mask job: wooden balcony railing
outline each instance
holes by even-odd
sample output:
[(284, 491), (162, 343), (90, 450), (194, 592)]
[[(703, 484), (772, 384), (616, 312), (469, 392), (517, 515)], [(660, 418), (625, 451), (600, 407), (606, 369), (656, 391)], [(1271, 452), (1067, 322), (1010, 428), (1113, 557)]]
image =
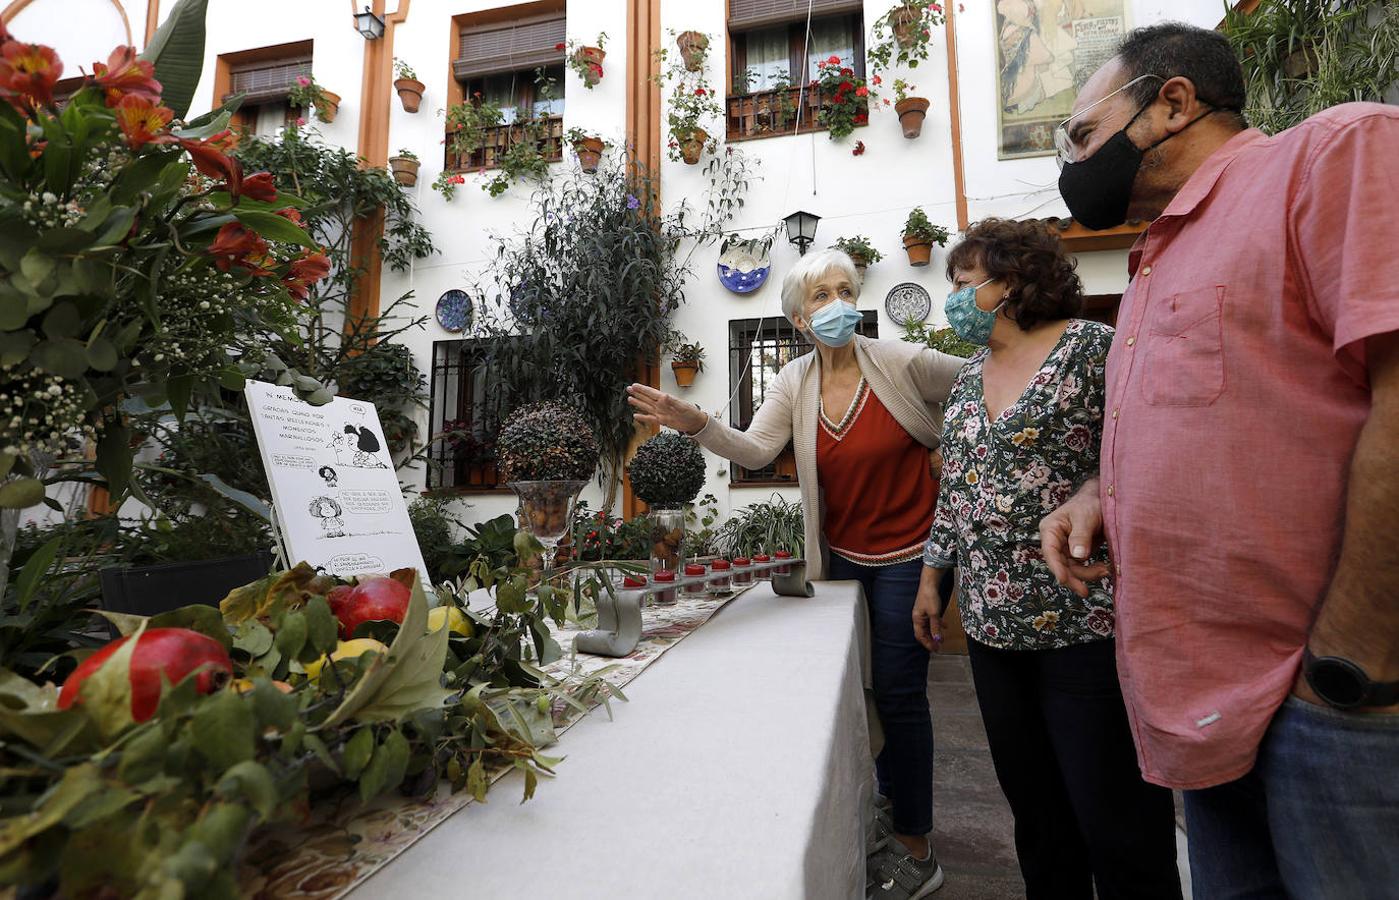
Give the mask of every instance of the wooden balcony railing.
[(537, 121), (539, 128), (530, 128), (520, 124), (500, 125), (486, 130), (481, 146), (468, 152), (456, 152), (452, 146), (452, 133), (447, 134), (445, 157), (445, 166), (449, 171), (466, 172), (496, 168), (501, 155), (511, 147), (523, 141), (532, 139), (537, 140), (542, 155), (547, 162), (557, 162), (563, 159), (563, 139), (564, 129), (562, 116), (549, 116)]
[[(727, 140), (737, 140), (823, 130), (817, 121), (822, 104), (819, 92), (809, 89), (802, 91), (794, 87), (728, 97), (727, 102)], [(802, 107), (799, 123), (798, 118), (799, 101)]]

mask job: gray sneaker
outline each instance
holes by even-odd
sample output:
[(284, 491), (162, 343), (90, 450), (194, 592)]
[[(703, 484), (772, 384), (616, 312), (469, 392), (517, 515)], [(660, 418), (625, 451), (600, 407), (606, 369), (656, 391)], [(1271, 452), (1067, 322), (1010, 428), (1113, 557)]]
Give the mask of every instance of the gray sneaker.
[(874, 854), (883, 849), (891, 841), (893, 833), (893, 824), (887, 799), (875, 794), (865, 852), (867, 856)]
[(867, 872), (868, 876), (867, 897), (871, 900), (918, 900), (938, 890), (944, 883), (944, 874), (933, 853), (925, 860), (917, 860), (895, 841), (890, 841), (887, 848), (867, 859)]

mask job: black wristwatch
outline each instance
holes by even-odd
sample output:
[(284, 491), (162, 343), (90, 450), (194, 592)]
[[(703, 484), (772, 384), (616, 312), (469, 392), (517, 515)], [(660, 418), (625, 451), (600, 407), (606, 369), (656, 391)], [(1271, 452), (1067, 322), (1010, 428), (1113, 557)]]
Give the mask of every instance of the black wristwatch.
[(1360, 707), (1379, 707), (1399, 704), (1399, 681), (1384, 683), (1372, 681), (1360, 666), (1345, 658), (1332, 656), (1316, 657), (1308, 647), (1304, 654), (1304, 673), (1307, 682), (1315, 693), (1330, 706), (1342, 710)]

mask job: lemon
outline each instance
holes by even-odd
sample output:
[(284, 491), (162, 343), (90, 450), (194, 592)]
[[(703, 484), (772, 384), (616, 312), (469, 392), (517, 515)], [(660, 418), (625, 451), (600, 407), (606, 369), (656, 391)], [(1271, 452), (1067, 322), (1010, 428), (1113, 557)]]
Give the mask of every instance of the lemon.
[(468, 638), (472, 636), (474, 632), (470, 619), (458, 608), (451, 606), (439, 606), (429, 611), (428, 620), (428, 631), (434, 632), (446, 626), (453, 632)]
[[(231, 685), (238, 693), (243, 694), (247, 693), (254, 689), (255, 685), (254, 680), (247, 678), (240, 678), (232, 682)], [(290, 693), (292, 690), (292, 686), (286, 682), (274, 680), (271, 683), (283, 693)]]
[[(350, 640), (338, 642), (336, 649), (330, 655), (329, 660), (353, 659), (368, 651), (374, 651), (384, 656), (388, 656), (389, 648), (380, 641), (370, 638), (358, 638)], [(318, 677), (327, 660), (324, 655), (320, 659), (303, 665), (308, 678), (314, 680)]]

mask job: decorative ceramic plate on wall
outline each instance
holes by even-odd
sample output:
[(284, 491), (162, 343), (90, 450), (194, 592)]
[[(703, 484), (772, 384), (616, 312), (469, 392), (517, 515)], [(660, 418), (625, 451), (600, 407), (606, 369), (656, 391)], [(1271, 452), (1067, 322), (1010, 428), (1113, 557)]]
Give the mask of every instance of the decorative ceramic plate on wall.
[(472, 306), (470, 297), (464, 290), (452, 289), (443, 293), (436, 304), (435, 315), (437, 321), (444, 330), (454, 333), (460, 333), (469, 325), (472, 317)]
[(722, 284), (732, 292), (740, 294), (750, 293), (761, 287), (768, 278), (771, 270), (770, 251), (773, 239), (770, 235), (764, 238), (740, 239), (734, 234), (724, 240), (717, 265), (718, 276)]
[(908, 282), (896, 285), (888, 292), (885, 302), (886, 312), (894, 322), (901, 324), (912, 319), (919, 322), (925, 322), (931, 311), (931, 298), (929, 292), (917, 283)]

